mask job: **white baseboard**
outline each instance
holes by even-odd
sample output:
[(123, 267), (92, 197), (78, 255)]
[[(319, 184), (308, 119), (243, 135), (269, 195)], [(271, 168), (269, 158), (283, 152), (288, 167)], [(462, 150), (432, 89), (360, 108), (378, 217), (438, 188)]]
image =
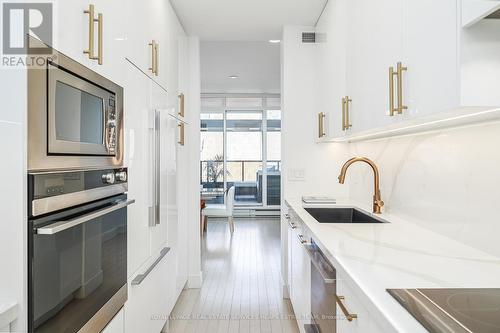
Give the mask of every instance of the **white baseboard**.
[(203, 280), (202, 273), (202, 271), (201, 271), (197, 274), (193, 274), (188, 276), (188, 280), (186, 286), (187, 289), (197, 289), (201, 288)]

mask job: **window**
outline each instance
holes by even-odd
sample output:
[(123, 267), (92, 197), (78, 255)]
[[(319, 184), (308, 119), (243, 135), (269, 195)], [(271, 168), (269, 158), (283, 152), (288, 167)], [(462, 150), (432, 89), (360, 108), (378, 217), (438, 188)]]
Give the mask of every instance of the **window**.
[(209, 113), (203, 113), (200, 115), (201, 121), (201, 131), (200, 135), (201, 153), (201, 159), (200, 177), (203, 188), (204, 194), (211, 198), (210, 202), (219, 203), (223, 203), (224, 199), (224, 133), (223, 128), (224, 122), (223, 118), (224, 116), (223, 112), (213, 112)]
[(233, 186), (235, 187), (235, 206), (280, 206), (281, 158), (281, 112), (279, 108), (279, 97), (211, 97), (203, 96), (202, 101), (201, 128), (201, 179), (202, 196), (206, 199), (208, 204), (224, 202), (223, 192)]

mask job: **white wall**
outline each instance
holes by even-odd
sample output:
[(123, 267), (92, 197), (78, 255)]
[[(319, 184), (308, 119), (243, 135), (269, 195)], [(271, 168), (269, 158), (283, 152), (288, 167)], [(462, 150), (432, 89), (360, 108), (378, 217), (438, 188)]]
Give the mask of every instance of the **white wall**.
[[(201, 62), (201, 71), (202, 93), (279, 93), (280, 89), (280, 45), (266, 42), (201, 42), (200, 50)], [(238, 79), (231, 79), (227, 77), (231, 75), (238, 75)]]
[(189, 260), (189, 265), (188, 288), (200, 288), (202, 281), (201, 262), (200, 223), (200, 217), (199, 213), (200, 201), (199, 179), (200, 169), (200, 106), (201, 102), (200, 81), (200, 44), (198, 38), (194, 37), (187, 37), (189, 71), (188, 75), (189, 87), (188, 95), (189, 97), (186, 101), (186, 120), (188, 123), (185, 135), (187, 140), (192, 140), (192, 142), (186, 144), (189, 148), (188, 155), (189, 163), (187, 164), (189, 168), (188, 173), (192, 177), (187, 177), (187, 189), (188, 187), (187, 207), (195, 207), (198, 209), (188, 209), (188, 220), (190, 224), (188, 228), (189, 240), (189, 246), (188, 250)]
[[(410, 221), (439, 233), (500, 257), (500, 244), (498, 239), (500, 232), (499, 214), (500, 186), (500, 151), (497, 146), (500, 141), (500, 123), (490, 123), (426, 134), (384, 140), (380, 141), (351, 144), (351, 156), (362, 155), (373, 159), (380, 168), (382, 197), (386, 204), (385, 209)], [(351, 167), (348, 175), (351, 199), (367, 202), (371, 202), (373, 182), (372, 170), (361, 165)]]
[[(315, 44), (302, 44), (301, 39), (301, 31), (314, 31), (314, 27), (302, 27), (290, 26), (284, 28), (282, 47), (282, 106), (283, 110), (282, 137), (283, 187), (284, 196), (321, 195), (347, 196), (348, 190), (347, 186), (339, 184), (337, 177), (342, 164), (347, 158), (347, 145), (321, 145), (315, 143), (315, 136), (317, 132), (317, 117), (315, 113), (315, 68), (313, 60)], [(304, 179), (293, 179), (295, 173), (304, 173)]]
[(0, 155), (2, 159), (0, 166), (0, 182), (2, 186), (0, 193), (0, 266), (1, 270), (0, 279), (0, 306), (14, 302), (18, 303), (17, 314), (17, 320), (11, 324), (11, 330), (22, 332), (26, 330), (26, 289), (27, 263), (26, 259), (27, 247), (26, 236), (27, 232), (26, 195), (27, 188), (26, 165), (26, 130), (27, 90), (22, 88), (27, 86), (26, 69), (0, 69), (0, 100), (2, 104), (0, 111)]

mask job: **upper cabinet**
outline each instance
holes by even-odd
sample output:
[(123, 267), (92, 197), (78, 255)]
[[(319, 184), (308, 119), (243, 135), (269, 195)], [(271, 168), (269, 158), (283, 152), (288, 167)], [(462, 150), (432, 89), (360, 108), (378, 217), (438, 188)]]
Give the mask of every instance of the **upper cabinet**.
[[(467, 28), (462, 28), (462, 18), (467, 7), (471, 11), (469, 2), (479, 2), (500, 3), (499, 1), (459, 0), (381, 0), (376, 2), (368, 0), (330, 0), (316, 27), (317, 45), (316, 59), (317, 95), (316, 113), (318, 118), (317, 141), (331, 141), (340, 138), (346, 138), (378, 128), (395, 127), (414, 120), (452, 110), (462, 110), (467, 107), (496, 108), (500, 105), (500, 95), (493, 89), (500, 84), (500, 33), (500, 20), (484, 19)], [(496, 7), (490, 5), (487, 17), (493, 17), (491, 10)]]

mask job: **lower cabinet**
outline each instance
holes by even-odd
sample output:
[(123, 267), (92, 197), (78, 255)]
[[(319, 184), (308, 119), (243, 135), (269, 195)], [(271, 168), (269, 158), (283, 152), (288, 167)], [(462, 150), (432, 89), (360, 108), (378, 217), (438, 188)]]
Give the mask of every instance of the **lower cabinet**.
[(301, 222), (296, 218), (292, 210), (290, 213), (290, 220), (295, 229), (291, 229), (291, 232), (289, 242), (291, 258), (290, 263), (290, 297), (300, 332), (304, 333), (305, 329), (304, 325), (310, 324), (311, 312), (311, 262), (302, 242), (307, 240), (307, 235), (302, 234), (303, 230), (300, 226)]
[[(336, 286), (337, 290), (337, 295), (344, 308), (344, 312), (341, 305), (337, 304), (336, 310), (337, 320), (337, 333), (364, 333), (368, 332), (373, 333), (389, 333), (389, 331), (381, 328), (374, 317), (363, 304), (363, 302), (357, 294), (353, 286), (351, 286), (342, 274), (337, 269), (337, 282)], [(350, 320), (348, 320), (349, 315), (357, 317)]]
[[(170, 313), (171, 304), (175, 301), (173, 298), (173, 289), (171, 288), (174, 284), (173, 277), (169, 270), (171, 259), (170, 252), (163, 256), (159, 253), (153, 257), (154, 261), (146, 263), (139, 271), (138, 275), (128, 280), (128, 300), (124, 306), (125, 320), (125, 333), (135, 333), (139, 332), (150, 333), (156, 333), (161, 332), (167, 320)], [(137, 280), (140, 275), (144, 277), (142, 280)]]
[(124, 309), (122, 308), (114, 317), (111, 322), (109, 322), (107, 326), (102, 330), (102, 333), (123, 333), (124, 331)]

